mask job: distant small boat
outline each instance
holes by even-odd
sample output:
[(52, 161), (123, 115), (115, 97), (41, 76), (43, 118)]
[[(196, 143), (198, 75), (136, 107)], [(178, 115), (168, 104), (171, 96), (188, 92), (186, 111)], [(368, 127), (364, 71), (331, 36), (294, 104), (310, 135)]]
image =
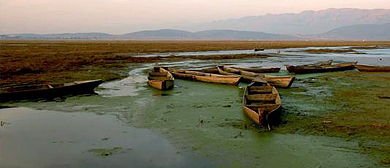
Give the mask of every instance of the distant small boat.
[(364, 72), (390, 72), (390, 66), (378, 66), (362, 65), (355, 65), (355, 66), (359, 71)]
[(294, 70), (296, 74), (314, 73), (327, 72), (341, 71), (350, 70), (354, 69), (357, 62), (349, 62), (347, 63), (343, 63), (331, 65), (319, 66), (312, 66), (298, 67), (294, 67)]
[(174, 78), (172, 74), (168, 71), (163, 68), (159, 67), (154, 67), (152, 71), (148, 73), (148, 83), (150, 86), (160, 90), (165, 90), (172, 89), (174, 86)]
[(312, 64), (301, 65), (297, 66), (289, 65), (285, 65), (288, 71), (292, 73), (296, 71), (293, 69), (297, 68), (312, 67), (322, 66), (331, 65), (333, 61), (332, 59), (331, 59), (327, 61), (323, 61)]
[(73, 95), (90, 93), (94, 93), (94, 88), (104, 82), (101, 80), (89, 80), (85, 81), (77, 81), (68, 83), (58, 84), (34, 85), (30, 85), (18, 86), (6, 88), (2, 88), (3, 92), (0, 92), (0, 102), (5, 102), (17, 100), (37, 99), (42, 98), (50, 99), (52, 98), (59, 97), (67, 95)]
[(243, 109), (246, 115), (258, 125), (268, 126), (269, 129), (271, 129), (269, 122), (272, 115), (277, 113), (275, 112), (280, 109), (281, 105), (281, 99), (278, 92), (275, 87), (269, 85), (266, 81), (256, 79), (245, 88), (243, 99)]
[(247, 71), (258, 73), (274, 73), (279, 72), (281, 68), (242, 68), (234, 67), (234, 68)]
[(285, 76), (274, 76), (256, 73), (238, 69), (230, 67), (224, 66), (223, 65), (223, 70), (227, 72), (239, 74), (242, 78), (246, 81), (250, 82), (256, 78), (261, 78), (265, 80), (273, 86), (284, 88), (289, 88), (292, 84), (295, 79), (295, 77)]
[(221, 75), (217, 74), (205, 73), (197, 71), (185, 70), (171, 69), (170, 67), (169, 71), (173, 74), (174, 77), (182, 79), (193, 80), (210, 83), (223, 84), (234, 85), (238, 85), (238, 84), (241, 79), (241, 77), (236, 75)]
[(258, 51), (264, 51), (264, 48), (255, 48), (254, 50), (255, 52)]

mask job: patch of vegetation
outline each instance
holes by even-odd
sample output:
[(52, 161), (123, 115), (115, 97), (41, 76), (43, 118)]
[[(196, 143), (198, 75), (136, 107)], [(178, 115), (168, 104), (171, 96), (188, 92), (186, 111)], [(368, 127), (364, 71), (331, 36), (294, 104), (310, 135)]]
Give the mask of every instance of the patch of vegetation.
[(105, 157), (109, 156), (116, 152), (122, 151), (122, 148), (120, 147), (113, 147), (115, 148), (107, 149), (102, 148), (92, 149), (88, 150), (88, 152), (92, 152), (100, 156)]

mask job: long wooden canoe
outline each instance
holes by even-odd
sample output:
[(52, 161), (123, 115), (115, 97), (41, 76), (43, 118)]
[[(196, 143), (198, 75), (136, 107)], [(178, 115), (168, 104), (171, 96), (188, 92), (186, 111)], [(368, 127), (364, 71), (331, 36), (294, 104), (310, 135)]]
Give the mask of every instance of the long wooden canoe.
[(247, 116), (257, 124), (260, 125), (267, 126), (270, 130), (270, 121), (272, 114), (279, 110), (281, 106), (281, 100), (278, 92), (275, 87), (269, 85), (268, 83), (256, 79), (245, 88), (243, 99), (243, 110)]
[(236, 75), (223, 75), (217, 74), (205, 73), (197, 71), (185, 70), (171, 69), (170, 67), (169, 71), (173, 74), (174, 77), (182, 79), (193, 80), (210, 83), (224, 84), (233, 85), (238, 85), (238, 84), (241, 79), (241, 77)]
[(359, 71), (364, 72), (390, 72), (390, 66), (378, 66), (362, 65), (355, 65), (355, 66)]
[(172, 89), (174, 86), (174, 78), (172, 74), (168, 71), (163, 68), (159, 67), (154, 67), (152, 71), (148, 73), (148, 83), (150, 86), (160, 90), (165, 90)]
[(295, 72), (295, 68), (313, 67), (323, 66), (330, 65), (332, 64), (333, 60), (331, 59), (327, 61), (323, 61), (312, 64), (301, 65), (297, 66), (289, 65), (285, 65), (288, 71), (292, 73), (293, 72)]
[(275, 73), (279, 72), (281, 68), (240, 68), (236, 67), (234, 68), (238, 69), (251, 72), (260, 73)]
[(256, 73), (237, 69), (231, 67), (223, 66), (223, 70), (224, 70), (228, 72), (237, 72), (237, 70), (242, 78), (249, 82), (256, 78), (261, 78), (265, 80), (273, 86), (279, 87), (282, 88), (289, 88), (292, 84), (295, 79), (295, 77), (287, 76), (274, 76)]
[(44, 98), (45, 99), (52, 99), (58, 97), (69, 95), (74, 95), (83, 94), (94, 93), (94, 89), (100, 84), (104, 82), (101, 80), (87, 80), (85, 81), (76, 81), (68, 83), (56, 84), (29, 85), (17, 86), (5, 88), (1, 88), (0, 97), (0, 102), (4, 102), (20, 100), (27, 100)]
[(313, 73), (327, 72), (340, 71), (350, 70), (354, 69), (357, 62), (350, 62), (346, 63), (343, 63), (331, 65), (321, 66), (313, 66), (299, 67), (294, 67), (295, 74), (296, 73), (298, 74)]

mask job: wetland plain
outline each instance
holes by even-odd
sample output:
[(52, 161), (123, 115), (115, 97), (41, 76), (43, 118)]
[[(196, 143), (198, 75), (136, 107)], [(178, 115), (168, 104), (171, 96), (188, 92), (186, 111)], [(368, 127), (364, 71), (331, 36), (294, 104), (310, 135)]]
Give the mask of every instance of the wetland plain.
[[(102, 79), (106, 81), (96, 89), (96, 95), (86, 95), (67, 97), (50, 100), (8, 102), (1, 104), (0, 115), (1, 124), (0, 131), (0, 167), (196, 167), (388, 167), (390, 163), (390, 90), (390, 73), (362, 73), (355, 70), (336, 72), (309, 74), (291, 74), (286, 71), (284, 64), (303, 64), (332, 59), (336, 62), (357, 61), (362, 64), (390, 65), (390, 47), (377, 48), (372, 46), (390, 46), (390, 42), (376, 41), (177, 41), (106, 41), (50, 40), (2, 40), (0, 44), (0, 87), (7, 87), (21, 84), (60, 83), (79, 80)], [(156, 65), (178, 68), (197, 69), (207, 68), (223, 64), (245, 67), (282, 67), (282, 71), (275, 75), (289, 75), (297, 78), (290, 89), (279, 89), (282, 102), (282, 110), (280, 121), (272, 131), (257, 126), (245, 116), (242, 110), (242, 98), (244, 83), (237, 86), (230, 86), (181, 80), (176, 80), (174, 89), (167, 91), (160, 91), (147, 86), (147, 72)], [(260, 52), (254, 52), (253, 48), (265, 48)], [(334, 50), (343, 52), (328, 52)]]

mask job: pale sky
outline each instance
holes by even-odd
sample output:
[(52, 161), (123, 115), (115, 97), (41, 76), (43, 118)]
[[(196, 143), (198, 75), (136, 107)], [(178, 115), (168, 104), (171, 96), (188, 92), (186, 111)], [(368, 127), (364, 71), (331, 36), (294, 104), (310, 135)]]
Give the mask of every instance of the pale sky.
[(282, 13), (298, 13), (304, 10), (320, 10), (330, 8), (335, 8), (390, 9), (390, 0), (0, 0), (0, 34), (29, 33), (52, 33), (101, 32), (115, 34), (120, 34), (149, 29), (174, 28), (178, 25), (221, 20), (251, 16), (261, 15), (269, 13), (275, 14)]

